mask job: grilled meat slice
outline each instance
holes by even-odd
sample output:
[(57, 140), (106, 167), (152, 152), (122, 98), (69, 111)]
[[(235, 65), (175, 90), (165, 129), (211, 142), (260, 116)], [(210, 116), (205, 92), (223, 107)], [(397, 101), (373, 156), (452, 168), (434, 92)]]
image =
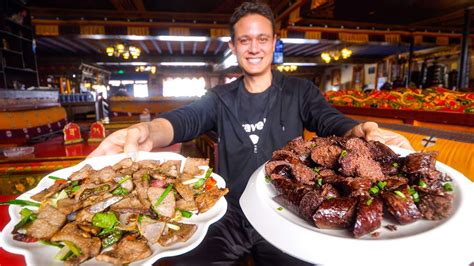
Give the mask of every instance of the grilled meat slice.
[(394, 191), (383, 191), (381, 195), (385, 203), (390, 214), (401, 224), (406, 224), (414, 222), (423, 217), (413, 201), (408, 190), (408, 186), (405, 185)]
[(322, 142), (321, 141), (321, 145), (316, 145), (313, 149), (311, 153), (311, 159), (316, 163), (326, 168), (336, 168), (338, 161), (338, 159), (342, 151), (342, 149), (339, 145)]
[(169, 160), (160, 165), (160, 172), (165, 175), (171, 177), (178, 177), (178, 173), (180, 172), (181, 161), (179, 160)]
[(170, 217), (170, 218), (174, 216), (175, 210), (175, 206), (176, 204), (174, 194), (173, 192), (168, 193), (164, 199), (163, 199), (159, 205), (156, 205), (157, 200), (161, 197), (165, 190), (164, 188), (154, 187), (149, 187), (147, 193), (148, 197), (150, 200), (152, 207), (158, 214), (163, 216)]
[(38, 216), (27, 229), (27, 235), (33, 237), (37, 239), (48, 240), (58, 231), (59, 231), (66, 221), (66, 215), (61, 212), (55, 208), (48, 204), (47, 203), (44, 207), (40, 208)]
[(81, 255), (74, 262), (80, 263), (99, 254), (101, 246), (101, 240), (97, 237), (91, 237), (88, 233), (84, 231), (79, 228), (77, 223), (73, 222), (67, 224), (58, 232), (51, 238), (51, 241), (70, 241), (81, 250)]
[(354, 225), (353, 233), (356, 238), (358, 238), (364, 235), (372, 232), (380, 227), (383, 216), (383, 204), (381, 199), (377, 197), (373, 198), (364, 196), (359, 198), (358, 207)]
[(86, 164), (79, 170), (71, 174), (72, 175), (68, 178), (73, 181), (80, 180), (88, 178), (91, 173), (96, 171), (88, 164)]
[(299, 206), (301, 200), (305, 194), (313, 190), (312, 186), (305, 185), (297, 183), (294, 182), (284, 177), (273, 179), (273, 176), (272, 178), (272, 182), (277, 191), (283, 195), (283, 197), (296, 207)]
[(409, 180), (403, 177), (394, 176), (390, 176), (383, 180), (386, 184), (384, 188), (384, 190), (395, 190), (400, 187), (407, 184)]
[(214, 206), (217, 201), (222, 197), (228, 193), (230, 191), (226, 188), (223, 189), (215, 187), (210, 190), (208, 190), (198, 195), (195, 200), (199, 213), (203, 213), (207, 211)]
[(314, 180), (316, 176), (316, 173), (310, 168), (305, 165), (301, 164), (295, 164), (297, 165), (292, 165), (292, 171), (295, 178), (297, 182), (308, 185), (314, 185)]
[(376, 182), (384, 179), (384, 175), (380, 166), (376, 161), (371, 158), (362, 156), (362, 154), (358, 152), (351, 151), (347, 151), (347, 155), (339, 157), (340, 170), (343, 176), (348, 176), (368, 178), (373, 182)]
[(316, 227), (324, 229), (342, 229), (350, 227), (352, 225), (357, 203), (357, 199), (350, 197), (345, 197), (343, 198), (336, 198), (328, 199), (322, 202), (320, 206), (313, 216), (313, 220)]
[(182, 185), (181, 180), (180, 180), (174, 184), (175, 188), (181, 197), (183, 197), (184, 200), (189, 201), (193, 201), (194, 199), (194, 193), (192, 188), (188, 185), (183, 184)]
[(403, 165), (402, 170), (406, 173), (410, 174), (417, 173), (423, 173), (428, 171), (429, 170), (435, 170), (435, 164), (436, 160), (437, 152), (422, 152), (418, 153), (413, 153), (406, 156), (405, 164)]
[(169, 229), (165, 231), (167, 232), (163, 234), (158, 241), (159, 244), (165, 247), (169, 246), (177, 242), (184, 242), (188, 240), (194, 233), (197, 229), (197, 225), (193, 224), (189, 224), (177, 223), (180, 228), (179, 230), (171, 230)]
[(113, 264), (114, 265), (121, 265), (126, 264), (143, 259), (148, 257), (153, 253), (147, 244), (147, 241), (142, 239), (138, 240), (128, 240), (127, 237), (123, 237), (117, 244), (113, 246), (113, 250), (101, 253), (100, 255), (96, 256), (97, 260)]
[(183, 174), (185, 174), (185, 176), (189, 176), (192, 177), (204, 174), (203, 170), (198, 167), (200, 167), (209, 165), (209, 159), (195, 158), (187, 158), (185, 162), (183, 170)]
[(41, 202), (49, 198), (64, 188), (68, 186), (68, 184), (66, 183), (56, 183), (51, 186), (32, 196), (31, 199)]
[(271, 161), (285, 161), (291, 164), (300, 164), (302, 163), (295, 153), (291, 152), (293, 151), (285, 150), (277, 150), (273, 152)]
[(194, 200), (190, 201), (187, 201), (183, 199), (179, 199), (181, 200), (176, 201), (176, 208), (179, 209), (183, 210), (192, 211), (198, 210), (197, 207), (196, 203)]
[(445, 192), (439, 189), (435, 190), (430, 189), (421, 187), (416, 188), (420, 196), (420, 202), (418, 203), (418, 207), (424, 218), (430, 220), (438, 220), (446, 218), (450, 216), (452, 212), (452, 207), (455, 196), (451, 193)]

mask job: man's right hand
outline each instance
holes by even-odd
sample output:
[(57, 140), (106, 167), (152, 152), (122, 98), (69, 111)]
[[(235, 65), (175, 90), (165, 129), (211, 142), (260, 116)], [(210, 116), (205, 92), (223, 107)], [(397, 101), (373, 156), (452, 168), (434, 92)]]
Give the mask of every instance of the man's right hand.
[(88, 158), (105, 155), (115, 154), (124, 152), (125, 153), (134, 153), (138, 151), (150, 151), (155, 147), (161, 147), (169, 145), (173, 138), (173, 130), (171, 125), (168, 120), (162, 119), (156, 119), (150, 122), (145, 122), (134, 125), (127, 128), (116, 131), (103, 140), (99, 146), (88, 156)]

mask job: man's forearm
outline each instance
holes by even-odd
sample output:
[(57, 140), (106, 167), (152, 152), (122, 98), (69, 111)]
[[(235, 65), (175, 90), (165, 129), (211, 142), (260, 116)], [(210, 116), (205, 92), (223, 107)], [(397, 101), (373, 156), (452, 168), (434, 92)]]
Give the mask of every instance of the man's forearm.
[(168, 146), (173, 141), (174, 133), (173, 127), (170, 122), (166, 119), (162, 118), (158, 118), (149, 122), (150, 136), (152, 138), (153, 142), (153, 147), (161, 147)]

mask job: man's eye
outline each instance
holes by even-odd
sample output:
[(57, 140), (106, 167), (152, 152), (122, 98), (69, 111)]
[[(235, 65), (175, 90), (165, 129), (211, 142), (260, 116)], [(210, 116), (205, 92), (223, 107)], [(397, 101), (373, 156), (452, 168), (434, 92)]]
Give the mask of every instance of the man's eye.
[(242, 39), (241, 38), (240, 43), (244, 45), (249, 43), (249, 40), (247, 39)]
[(259, 42), (262, 43), (266, 43), (268, 40), (269, 39), (265, 37), (261, 37), (260, 39), (259, 37)]

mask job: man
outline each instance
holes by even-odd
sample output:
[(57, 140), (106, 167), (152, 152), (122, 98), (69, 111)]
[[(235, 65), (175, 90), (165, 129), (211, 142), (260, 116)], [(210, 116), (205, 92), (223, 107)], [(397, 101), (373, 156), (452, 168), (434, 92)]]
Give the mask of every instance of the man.
[(275, 45), (274, 19), (271, 9), (266, 5), (255, 3), (245, 3), (236, 9), (230, 20), (231, 39), (229, 45), (243, 72), (244, 76), (231, 83), (214, 88), (199, 100), (185, 107), (164, 114), (159, 118), (152, 121), (138, 124), (110, 134), (90, 156), (95, 156), (123, 152), (148, 151), (155, 147), (160, 147), (192, 139), (210, 130), (215, 130), (218, 135), (219, 172), (226, 180), (230, 193), (226, 197), (229, 203), (229, 210), (223, 219), (211, 228), (203, 243), (193, 251), (176, 259), (175, 263), (184, 265), (228, 264), (236, 263), (246, 255), (251, 253), (256, 265), (297, 265), (305, 263), (287, 255), (272, 246), (259, 235), (246, 220), (239, 207), (238, 201), (252, 172), (270, 158), (273, 151), (284, 146), (288, 141), (303, 134), (304, 127), (315, 132), (320, 136), (341, 135), (363, 137), (369, 140), (378, 140), (387, 144), (393, 144), (407, 148), (411, 147), (407, 140), (400, 135), (379, 129), (376, 123), (359, 123), (347, 118), (327, 103), (318, 89), (309, 81), (284, 76), (270, 69)]

